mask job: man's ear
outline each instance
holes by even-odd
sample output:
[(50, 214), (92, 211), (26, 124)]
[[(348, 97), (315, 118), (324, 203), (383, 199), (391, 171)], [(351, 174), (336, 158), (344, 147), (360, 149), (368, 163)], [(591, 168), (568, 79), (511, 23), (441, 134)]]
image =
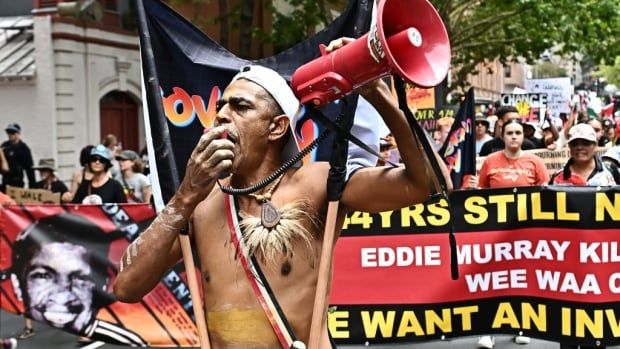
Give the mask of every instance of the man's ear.
[(285, 136), (289, 128), (290, 121), (287, 115), (282, 114), (272, 118), (271, 122), (269, 126), (269, 141), (275, 141)]

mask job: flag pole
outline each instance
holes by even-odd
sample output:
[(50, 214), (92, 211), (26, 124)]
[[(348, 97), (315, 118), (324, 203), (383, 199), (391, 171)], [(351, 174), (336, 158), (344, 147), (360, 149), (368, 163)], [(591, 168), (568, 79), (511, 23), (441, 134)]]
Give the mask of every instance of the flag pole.
[[(210, 343), (206, 323), (206, 318), (202, 304), (202, 299), (200, 296), (200, 290), (197, 278), (195, 272), (195, 266), (189, 235), (181, 234), (179, 237), (187, 277), (190, 291), (199, 339), (201, 349), (210, 349)], [(193, 226), (190, 224), (190, 230), (193, 230)]]
[(326, 322), (327, 300), (330, 286), (329, 282), (331, 275), (333, 253), (335, 242), (335, 229), (337, 221), (337, 217), (339, 206), (339, 200), (329, 202), (323, 239), (315, 298), (312, 317), (308, 347), (310, 349), (321, 349), (322, 330), (325, 326)]
[[(322, 245), (319, 267), (317, 284), (315, 295), (308, 347), (310, 349), (319, 349), (327, 347), (330, 343), (323, 343), (322, 340), (326, 334), (328, 297), (329, 296), (334, 247), (336, 242), (336, 227), (340, 200), (346, 184), (348, 149), (348, 140), (341, 136), (337, 135), (334, 139), (332, 153), (330, 159), (330, 167), (326, 187), (328, 202), (328, 207)], [(358, 93), (353, 93), (343, 98), (342, 111), (338, 118), (339, 122), (344, 130), (350, 132), (353, 125), (354, 117), (358, 102)]]
[[(178, 187), (180, 183), (171, 143), (170, 136), (161, 101), (159, 82), (157, 76), (153, 53), (143, 0), (136, 0), (136, 8), (140, 41), (140, 50), (143, 67), (143, 78), (147, 94), (147, 103), (149, 114), (154, 115), (154, 121), (151, 125), (152, 132), (159, 135), (160, 144), (153, 145), (158, 159), (166, 165), (167, 171), (158, 171), (159, 179), (164, 178), (169, 183), (173, 184), (171, 190), (167, 189), (166, 193), (162, 192), (164, 202), (168, 202)], [(194, 259), (189, 234), (180, 234), (178, 237), (186, 270), (193, 309), (196, 320), (199, 340), (201, 349), (210, 349), (210, 345), (202, 301), (195, 272)]]

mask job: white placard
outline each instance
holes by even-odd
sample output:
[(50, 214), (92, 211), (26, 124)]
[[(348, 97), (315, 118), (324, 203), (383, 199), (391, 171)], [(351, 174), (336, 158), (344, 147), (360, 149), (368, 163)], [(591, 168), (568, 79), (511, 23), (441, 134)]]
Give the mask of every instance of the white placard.
[(553, 117), (558, 117), (560, 113), (570, 113), (569, 102), (573, 93), (573, 86), (571, 85), (570, 78), (566, 77), (564, 78), (534, 79), (525, 81), (526, 90), (530, 93), (547, 93), (547, 107)]

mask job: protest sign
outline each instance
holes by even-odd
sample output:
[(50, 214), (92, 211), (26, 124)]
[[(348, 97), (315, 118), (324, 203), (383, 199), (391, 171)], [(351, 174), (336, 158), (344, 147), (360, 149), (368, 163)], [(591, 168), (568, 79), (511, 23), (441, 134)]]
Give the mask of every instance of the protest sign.
[(531, 121), (542, 120), (547, 106), (547, 93), (525, 93), (523, 94), (501, 94), (500, 100), (502, 105), (508, 105), (516, 107), (523, 121)]
[(570, 111), (569, 103), (573, 92), (573, 87), (571, 84), (570, 78), (567, 77), (563, 78), (534, 79), (525, 81), (525, 89), (530, 93), (543, 93), (547, 95), (547, 108), (553, 117), (559, 117), (559, 113), (569, 113)]
[[(228, 51), (162, 2), (157, 0), (139, 0), (144, 7), (144, 21), (147, 25), (141, 32), (141, 46), (149, 45), (153, 50), (142, 50), (142, 61), (146, 84), (145, 115), (145, 125), (152, 132), (147, 135), (147, 142), (154, 161), (149, 168), (158, 179), (154, 192), (155, 202), (159, 208), (160, 203), (167, 202), (176, 189), (175, 180), (183, 179), (186, 162), (205, 128), (212, 127), (216, 112), (216, 103), (225, 87), (243, 65), (256, 64), (271, 68), (281, 74), (285, 79), (289, 79), (296, 68), (320, 55), (319, 45), (341, 37), (358, 37), (365, 33), (370, 24), (372, 3), (364, 1), (351, 1), (341, 15), (321, 31), (304, 41), (274, 56), (251, 61), (237, 57)], [(324, 128), (310, 120), (310, 114), (302, 109), (295, 134), (300, 149), (311, 143)], [(310, 153), (305, 161), (330, 159), (333, 135), (329, 134), (325, 141)], [(324, 109), (324, 114), (334, 120), (339, 113), (339, 106), (333, 103)], [(361, 131), (375, 132), (376, 127), (357, 124)], [(356, 119), (363, 115), (371, 117), (375, 114), (360, 112)], [(377, 149), (380, 136), (376, 134)]]
[(7, 195), (11, 197), (16, 203), (21, 204), (51, 203), (60, 203), (61, 197), (60, 193), (52, 193), (51, 191), (43, 189), (29, 189), (11, 186), (7, 184)]
[[(457, 191), (451, 196), (451, 213), (445, 201), (374, 214), (356, 212), (346, 217), (344, 230), (336, 249), (334, 281), (331, 298), (330, 329), (337, 342), (362, 344), (399, 343), (494, 333), (516, 334), (522, 331), (525, 335), (559, 342), (586, 345), (612, 345), (619, 340), (620, 285), (618, 229), (620, 218), (620, 190), (611, 188), (598, 191), (593, 188), (529, 188)], [(453, 282), (450, 277), (450, 247), (445, 233), (454, 224), (458, 246), (457, 256), (461, 278)]]

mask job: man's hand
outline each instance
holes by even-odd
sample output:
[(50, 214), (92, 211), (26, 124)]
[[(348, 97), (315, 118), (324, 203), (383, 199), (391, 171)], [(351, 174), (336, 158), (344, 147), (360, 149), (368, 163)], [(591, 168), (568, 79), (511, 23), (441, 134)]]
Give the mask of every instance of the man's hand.
[(347, 44), (351, 43), (351, 42), (355, 41), (355, 39), (347, 37), (341, 37), (343, 38), (336, 39), (331, 41), (326, 48), (326, 52), (329, 53), (337, 49), (341, 48)]
[(187, 189), (185, 192), (201, 194), (204, 197), (209, 194), (217, 178), (222, 174), (232, 170), (232, 162), (234, 158), (234, 143), (227, 139), (220, 139), (226, 130), (226, 128), (221, 126), (212, 129), (202, 135), (196, 147), (193, 151), (187, 164), (185, 176), (180, 188)]

